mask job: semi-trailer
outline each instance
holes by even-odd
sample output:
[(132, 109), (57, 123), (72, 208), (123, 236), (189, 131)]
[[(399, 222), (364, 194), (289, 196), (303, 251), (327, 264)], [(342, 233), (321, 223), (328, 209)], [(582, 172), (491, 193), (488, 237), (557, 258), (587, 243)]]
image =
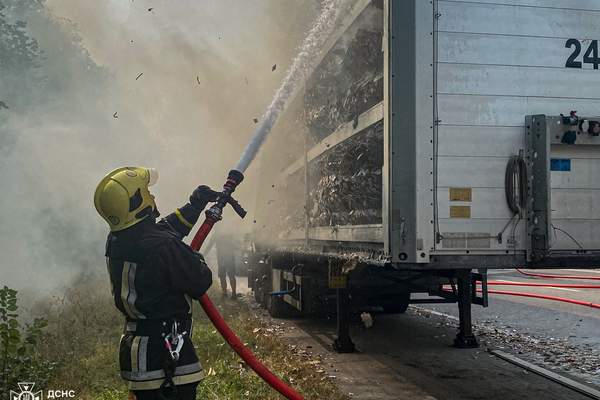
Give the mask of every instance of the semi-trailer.
[(487, 305), (486, 270), (497, 268), (582, 268), (598, 266), (600, 251), (600, 116), (600, 23), (600, 0), (355, 0), (349, 1), (336, 30), (320, 56), (317, 67), (305, 81), (278, 122), (260, 154), (258, 195), (249, 261), (249, 283), (258, 301), (276, 316), (337, 311), (338, 336), (334, 344), (338, 351), (352, 351), (354, 347), (348, 333), (350, 313), (357, 310), (404, 313), (409, 303), (458, 302), (461, 325), (454, 343), (461, 348), (478, 345), (471, 327), (471, 304)]

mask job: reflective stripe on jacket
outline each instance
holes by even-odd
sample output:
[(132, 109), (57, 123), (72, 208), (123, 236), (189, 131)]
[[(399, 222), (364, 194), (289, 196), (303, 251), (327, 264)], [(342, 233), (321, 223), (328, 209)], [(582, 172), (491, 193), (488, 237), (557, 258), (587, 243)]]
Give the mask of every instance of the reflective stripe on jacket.
[[(181, 240), (190, 230), (189, 226), (196, 222), (199, 213), (191, 213), (188, 205), (181, 208), (178, 214), (174, 213), (157, 223), (151, 217), (129, 228), (109, 235), (106, 248), (107, 265), (115, 305), (131, 324), (137, 321), (170, 321), (174, 319), (191, 319), (192, 300), (201, 297), (212, 283), (212, 275), (201, 254), (195, 252)], [(161, 331), (138, 335), (134, 332), (126, 332), (121, 339), (119, 356), (121, 375), (128, 383), (130, 390), (147, 390), (159, 388), (165, 378), (164, 366), (167, 353)], [(202, 368), (197, 357), (189, 333), (184, 336), (184, 343), (173, 379), (176, 386), (202, 380)]]

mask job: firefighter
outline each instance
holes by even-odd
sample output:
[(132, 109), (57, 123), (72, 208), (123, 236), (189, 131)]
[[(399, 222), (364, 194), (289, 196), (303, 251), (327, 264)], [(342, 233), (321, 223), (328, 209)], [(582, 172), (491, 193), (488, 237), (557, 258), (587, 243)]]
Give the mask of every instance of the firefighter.
[(227, 279), (228, 277), (231, 288), (231, 297), (233, 300), (237, 300), (236, 269), (235, 261), (234, 246), (232, 238), (224, 234), (220, 234), (216, 237), (215, 244), (217, 257), (218, 271), (218, 275), (220, 282), (223, 297), (227, 297)]
[(196, 222), (208, 202), (216, 201), (219, 194), (206, 186), (200, 186), (191, 195), (188, 203), (157, 222), (159, 214), (154, 198), (148, 189), (159, 178), (155, 170), (138, 167), (123, 167), (110, 172), (99, 184), (95, 192), (94, 201), (96, 209), (109, 225), (110, 231), (106, 245), (107, 266), (115, 304), (126, 319), (123, 335), (120, 342), (119, 359), (122, 378), (127, 381), (130, 392), (137, 400), (158, 399), (195, 399), (197, 386), (204, 374), (191, 340), (192, 328), (192, 299), (197, 299), (205, 293), (212, 283), (212, 275), (201, 254), (195, 252), (182, 241)]

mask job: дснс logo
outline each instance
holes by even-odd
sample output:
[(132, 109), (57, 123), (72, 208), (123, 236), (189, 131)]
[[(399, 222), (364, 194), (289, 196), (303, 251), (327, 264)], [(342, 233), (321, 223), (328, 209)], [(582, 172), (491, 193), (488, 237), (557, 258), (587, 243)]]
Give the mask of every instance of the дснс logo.
[(42, 395), (42, 390), (35, 393), (33, 391), (35, 384), (34, 382), (19, 382), (18, 385), (21, 391), (20, 393), (10, 390), (10, 400), (42, 400), (43, 396)]

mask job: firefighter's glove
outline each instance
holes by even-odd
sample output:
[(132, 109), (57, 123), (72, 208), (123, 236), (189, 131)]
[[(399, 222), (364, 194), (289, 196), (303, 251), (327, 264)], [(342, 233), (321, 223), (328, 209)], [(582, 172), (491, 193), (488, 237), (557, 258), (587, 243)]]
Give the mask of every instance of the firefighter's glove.
[(195, 190), (190, 197), (190, 204), (195, 208), (199, 210), (203, 210), (209, 202), (216, 202), (221, 192), (214, 191), (209, 187), (205, 185), (201, 185)]

